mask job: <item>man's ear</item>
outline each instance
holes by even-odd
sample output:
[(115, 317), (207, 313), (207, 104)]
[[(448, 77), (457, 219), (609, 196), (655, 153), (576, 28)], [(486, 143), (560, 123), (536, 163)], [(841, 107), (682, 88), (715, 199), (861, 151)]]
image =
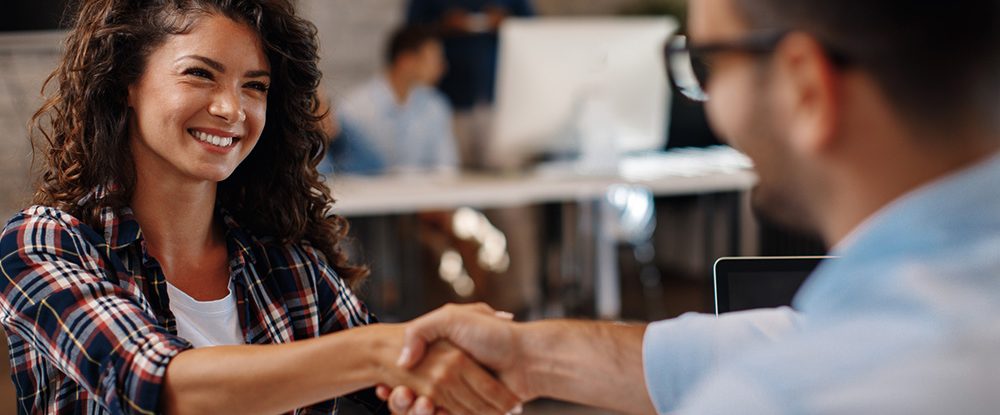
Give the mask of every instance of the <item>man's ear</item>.
[(816, 154), (825, 152), (835, 145), (839, 111), (838, 72), (822, 46), (814, 37), (803, 33), (793, 32), (788, 35), (780, 42), (773, 55), (777, 83), (781, 85), (777, 97), (788, 127), (788, 136), (794, 149), (800, 152)]

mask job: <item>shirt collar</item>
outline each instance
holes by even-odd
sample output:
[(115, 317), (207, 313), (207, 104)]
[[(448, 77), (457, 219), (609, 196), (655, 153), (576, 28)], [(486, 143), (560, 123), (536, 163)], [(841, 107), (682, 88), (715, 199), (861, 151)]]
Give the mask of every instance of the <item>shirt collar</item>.
[(1000, 193), (991, 191), (1000, 179), (1000, 152), (986, 160), (928, 183), (900, 197), (869, 217), (845, 238), (830, 252), (840, 260), (824, 262), (806, 282), (795, 298), (794, 305), (801, 310), (835, 309), (854, 297), (869, 294), (880, 281), (875, 276), (889, 272), (888, 268), (907, 259), (938, 255), (945, 250), (970, 245), (988, 237), (1000, 227)]
[[(892, 232), (896, 232), (908, 229), (925, 229), (930, 225), (969, 220), (968, 211), (969, 207), (997, 205), (1000, 201), (995, 192), (982, 192), (992, 186), (982, 186), (991, 181), (1000, 179), (1000, 153), (996, 153), (984, 160), (965, 168), (931, 181), (903, 195), (887, 204), (865, 219), (835, 245), (831, 251), (832, 255), (845, 255), (857, 250), (857, 246)], [(911, 238), (927, 232), (916, 232), (910, 231)]]
[(256, 259), (252, 252), (251, 247), (257, 243), (253, 236), (242, 227), (237, 222), (228, 212), (225, 208), (217, 205), (216, 210), (216, 214), (221, 217), (226, 228), (226, 233), (227, 241), (230, 245), (230, 252), (235, 261), (241, 266), (246, 264), (244, 258), (248, 259), (250, 263), (256, 263)]
[(389, 74), (386, 72), (376, 75), (372, 81), (376, 92), (376, 98), (379, 102), (380, 106), (388, 111), (399, 112), (404, 112), (413, 105), (414, 97), (419, 90), (420, 86), (413, 87), (409, 93), (406, 100), (401, 103), (398, 102), (389, 80)]
[[(141, 231), (130, 207), (124, 207), (117, 210), (111, 207), (105, 206), (100, 209), (99, 220), (104, 239), (109, 243), (111, 250), (117, 250), (125, 248), (142, 239)], [(110, 191), (116, 186), (112, 184), (95, 186), (91, 191), (78, 201), (79, 206), (91, 201), (100, 201), (106, 198)]]
[[(101, 208), (100, 221), (105, 239), (109, 242), (112, 250), (119, 250), (124, 249), (142, 240), (142, 232), (131, 208), (126, 206), (116, 210), (110, 207)], [(230, 254), (234, 262), (230, 265), (243, 266), (246, 262), (255, 263), (256, 259), (252, 253), (251, 247), (255, 242), (253, 236), (242, 227), (225, 208), (216, 205), (215, 214), (221, 218), (226, 230), (226, 238)], [(78, 203), (83, 204), (90, 199), (101, 200), (107, 196), (109, 186), (97, 186)]]

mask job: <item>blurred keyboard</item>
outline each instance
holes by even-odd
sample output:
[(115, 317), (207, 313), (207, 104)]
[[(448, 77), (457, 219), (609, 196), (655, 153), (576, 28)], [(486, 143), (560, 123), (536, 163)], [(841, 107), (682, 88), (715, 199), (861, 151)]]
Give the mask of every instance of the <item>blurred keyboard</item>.
[(663, 177), (696, 177), (724, 173), (731, 173), (753, 169), (752, 161), (746, 155), (728, 146), (720, 145), (708, 147), (684, 147), (663, 151), (634, 153), (621, 156), (616, 163), (609, 161), (601, 163), (597, 166), (577, 160), (567, 160), (549, 161), (536, 165), (531, 172), (539, 176), (553, 178), (594, 177), (618, 177), (632, 181), (650, 180)]
[(630, 180), (647, 180), (667, 176), (694, 177), (722, 173), (730, 173), (753, 168), (752, 161), (744, 154), (728, 146), (714, 146), (699, 148), (678, 148), (663, 152), (652, 152), (624, 156), (620, 161), (618, 173), (624, 178)]

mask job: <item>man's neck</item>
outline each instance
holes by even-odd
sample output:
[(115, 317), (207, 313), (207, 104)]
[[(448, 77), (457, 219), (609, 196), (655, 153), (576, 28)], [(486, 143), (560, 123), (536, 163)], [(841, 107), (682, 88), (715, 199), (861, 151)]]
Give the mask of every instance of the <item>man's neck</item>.
[(868, 220), (893, 202), (910, 193), (941, 178), (960, 171), (986, 159), (1000, 151), (1000, 145), (986, 141), (971, 141), (949, 148), (942, 146), (936, 150), (932, 148), (917, 148), (913, 146), (902, 146), (893, 152), (872, 152), (862, 167), (843, 169), (831, 185), (838, 189), (821, 201), (825, 208), (816, 207), (824, 218), (823, 233), (829, 246), (841, 246), (860, 227)]
[(402, 70), (394, 68), (390, 68), (385, 75), (390, 89), (397, 105), (405, 105), (415, 85), (411, 77), (406, 74)]

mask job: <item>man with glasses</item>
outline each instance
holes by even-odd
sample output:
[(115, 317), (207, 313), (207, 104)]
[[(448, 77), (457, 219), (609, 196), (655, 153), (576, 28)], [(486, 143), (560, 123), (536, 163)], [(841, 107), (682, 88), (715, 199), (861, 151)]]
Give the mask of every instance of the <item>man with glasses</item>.
[[(754, 160), (759, 182), (751, 198), (756, 209), (777, 221), (819, 233), (841, 259), (821, 265), (794, 299), (795, 310), (784, 308), (732, 313), (718, 317), (694, 314), (646, 325), (569, 321), (514, 323), (495, 316), (485, 305), (449, 306), (418, 319), (400, 363), (407, 366), (419, 360), (426, 343), (446, 337), (492, 368), (524, 400), (545, 396), (631, 413), (732, 414), (879, 414), (995, 413), (1000, 407), (1000, 228), (1000, 7), (996, 0), (691, 0), (688, 36), (671, 39), (665, 49), (673, 82), (689, 98), (703, 101), (715, 132)], [(428, 410), (434, 401), (398, 387), (388, 399), (396, 412)]]

